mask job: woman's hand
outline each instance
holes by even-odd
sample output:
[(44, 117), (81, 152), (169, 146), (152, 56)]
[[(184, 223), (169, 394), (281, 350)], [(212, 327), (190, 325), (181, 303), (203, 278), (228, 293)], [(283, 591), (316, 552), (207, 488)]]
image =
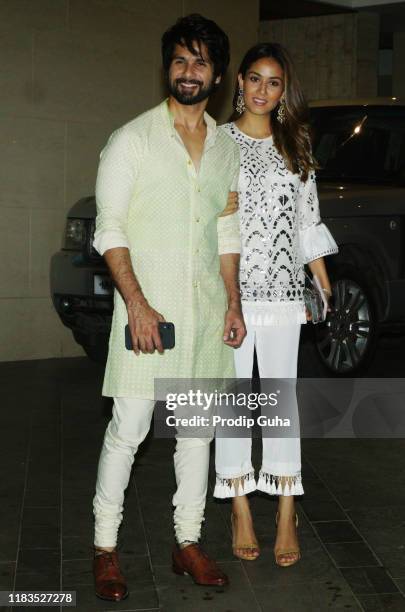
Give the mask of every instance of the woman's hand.
[[(327, 289), (323, 288), (325, 289), (322, 289), (323, 294), (326, 299), (327, 303), (327, 311), (328, 313), (332, 312), (333, 308), (332, 298), (333, 298), (331, 290)], [(307, 322), (312, 320), (312, 316), (308, 309), (305, 306), (306, 317)]]
[(230, 191), (228, 195), (227, 205), (226, 206), (224, 210), (219, 216), (221, 217), (233, 214), (237, 211), (239, 207), (238, 200), (238, 192), (236, 191)]
[[(323, 291), (323, 293), (327, 301), (328, 306), (327, 307), (327, 311), (328, 313), (332, 312), (333, 308), (333, 295), (331, 289), (327, 288), (329, 289), (324, 288)], [(329, 286), (330, 288), (330, 283)]]
[[(317, 259), (312, 261), (308, 265), (312, 274), (317, 276), (321, 286), (323, 294), (326, 299), (328, 304), (327, 309), (328, 313), (332, 312), (333, 308), (333, 299), (331, 285), (323, 257)], [(306, 317), (309, 322), (312, 318), (310, 314), (306, 308)]]

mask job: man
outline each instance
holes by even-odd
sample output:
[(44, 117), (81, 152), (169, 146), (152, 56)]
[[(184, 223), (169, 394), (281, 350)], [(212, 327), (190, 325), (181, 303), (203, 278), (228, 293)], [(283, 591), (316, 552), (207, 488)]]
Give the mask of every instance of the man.
[[(215, 23), (197, 14), (180, 19), (162, 37), (163, 63), (170, 95), (169, 99), (125, 125), (112, 135), (101, 157), (96, 187), (97, 213), (94, 246), (105, 258), (115, 283), (114, 312), (103, 390), (103, 395), (114, 397), (113, 416), (107, 428), (100, 459), (94, 504), (95, 522), (95, 549), (94, 570), (97, 596), (117, 601), (126, 597), (128, 592), (115, 549), (118, 528), (122, 519), (123, 501), (135, 453), (149, 430), (154, 404), (154, 378), (205, 378), (234, 377), (232, 347), (239, 347), (245, 334), (237, 280), (240, 248), (238, 214), (223, 215), (229, 190), (236, 187), (239, 170), (239, 151), (231, 139), (216, 128), (215, 122), (205, 111), (209, 95), (219, 85), (229, 62), (229, 43), (226, 35)], [(227, 583), (227, 577), (198, 545), (204, 512), (207, 487), (210, 438), (177, 438), (174, 460), (177, 490), (173, 498), (176, 545), (173, 551), (173, 570), (179, 573), (189, 573), (198, 584), (219, 586)], [(175, 323), (176, 343), (174, 349), (163, 351), (157, 323), (165, 320)], [(124, 327), (128, 322), (134, 350), (125, 350)]]

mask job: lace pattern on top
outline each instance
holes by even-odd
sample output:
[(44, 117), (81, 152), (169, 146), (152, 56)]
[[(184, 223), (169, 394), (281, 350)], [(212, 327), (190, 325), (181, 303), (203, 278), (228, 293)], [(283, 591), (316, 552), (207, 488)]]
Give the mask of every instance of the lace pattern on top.
[[(275, 148), (272, 137), (264, 139), (254, 139), (244, 135), (232, 122), (221, 126), (240, 146), (241, 164), (239, 182), (240, 210), (242, 249), (240, 265), (240, 283), (242, 300), (252, 302), (303, 302), (304, 277), (298, 241), (299, 213), (297, 206), (301, 182), (299, 176), (293, 174), (287, 169), (284, 161)], [(311, 193), (306, 205), (313, 208), (315, 204), (315, 196)]]

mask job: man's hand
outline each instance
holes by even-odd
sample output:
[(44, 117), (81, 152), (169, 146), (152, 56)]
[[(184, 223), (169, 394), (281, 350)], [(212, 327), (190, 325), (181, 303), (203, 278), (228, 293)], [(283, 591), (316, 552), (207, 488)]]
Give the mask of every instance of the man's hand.
[(139, 355), (140, 351), (144, 353), (154, 353), (157, 348), (159, 353), (163, 353), (163, 348), (159, 332), (158, 325), (160, 321), (165, 321), (164, 317), (159, 313), (149, 306), (145, 299), (144, 301), (127, 305), (128, 318), (128, 323), (131, 334), (134, 352)]
[(225, 315), (225, 322), (223, 339), (225, 344), (234, 348), (239, 348), (241, 345), (243, 340), (246, 335), (246, 329), (241, 308), (239, 304), (230, 304)]
[(224, 210), (219, 216), (222, 217), (232, 214), (233, 214), (237, 211), (239, 207), (238, 200), (238, 192), (236, 191), (230, 191), (228, 195), (227, 205), (226, 206)]

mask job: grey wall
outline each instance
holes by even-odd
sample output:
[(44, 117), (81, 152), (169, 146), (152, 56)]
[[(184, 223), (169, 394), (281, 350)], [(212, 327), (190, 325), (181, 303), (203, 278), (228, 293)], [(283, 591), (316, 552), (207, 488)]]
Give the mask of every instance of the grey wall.
[(379, 25), (379, 14), (362, 12), (357, 14), (344, 14), (262, 22), (259, 31), (259, 40), (278, 42), (286, 46), (293, 56), (303, 88), (309, 100), (377, 96)]
[(50, 255), (60, 248), (67, 210), (79, 198), (93, 193), (99, 153), (111, 131), (158, 102), (163, 96), (160, 66), (160, 39), (162, 32), (180, 16), (193, 12), (199, 12), (217, 21), (229, 34), (233, 50), (231, 70), (221, 100), (216, 100), (214, 110), (222, 103), (219, 119), (224, 120), (229, 113), (235, 69), (248, 46), (257, 42), (259, 6), (257, 0), (109, 0), (1, 0), (0, 5), (0, 290), (0, 361), (81, 355), (82, 351), (73, 341), (70, 331), (63, 327), (52, 307), (48, 283)]

